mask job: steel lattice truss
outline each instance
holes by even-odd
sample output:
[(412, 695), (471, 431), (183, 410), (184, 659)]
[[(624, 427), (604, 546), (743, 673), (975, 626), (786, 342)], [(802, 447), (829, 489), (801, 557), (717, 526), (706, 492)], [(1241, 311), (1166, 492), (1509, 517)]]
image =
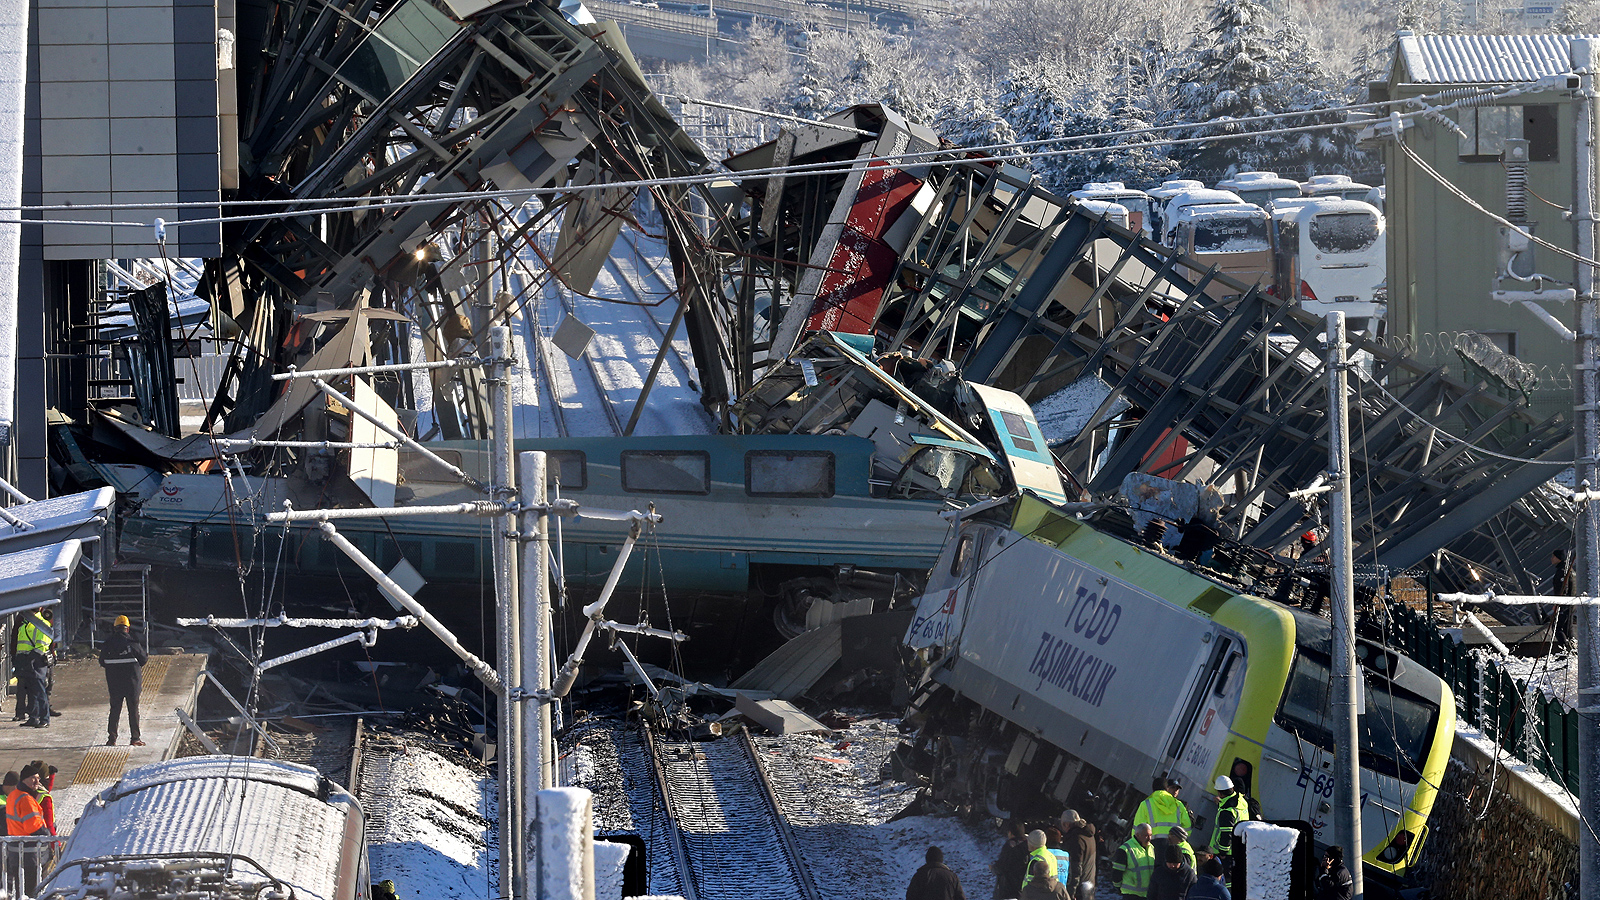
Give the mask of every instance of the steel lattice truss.
[[(940, 200), (919, 225), (879, 316), (878, 334), (894, 336), (891, 347), (959, 357), (966, 378), (1016, 390), (1032, 402), (1081, 379), (1100, 378), (1109, 388), (1093, 422), (1057, 451), (1093, 492), (1113, 492), (1135, 470), (1214, 485), (1233, 498), (1229, 517), (1246, 544), (1281, 549), (1305, 529), (1313, 514), (1287, 494), (1306, 486), (1328, 467), (1325, 363), (1322, 320), (1253, 286), (1240, 284), (1110, 223), (1074, 211), (1041, 190), (1020, 170), (962, 162), (939, 177)], [(1468, 385), (1356, 335), (1352, 347), (1369, 357), (1354, 385), (1351, 413), (1356, 559), (1405, 568), (1445, 547), (1464, 578), (1469, 564), (1506, 585), (1532, 592), (1552, 549), (1570, 543), (1570, 505), (1544, 484), (1562, 467), (1529, 463), (1572, 460), (1572, 427), (1560, 416), (1541, 422), (1485, 384)]]
[[(515, 254), (502, 251), (581, 203), (582, 193), (537, 196), (535, 212), (518, 219), (524, 198), (453, 198), (429, 203), (384, 204), (386, 197), (557, 188), (596, 180), (625, 181), (686, 175), (704, 170), (706, 158), (651, 94), (626, 48), (594, 26), (574, 26), (555, 9), (539, 4), (502, 4), (458, 21), (445, 5), (422, 0), (387, 3), (359, 0), (340, 6), (313, 0), (282, 0), (253, 6), (240, 14), (255, 21), (259, 44), (241, 47), (241, 200), (283, 200), (259, 221), (236, 224), (225, 235), (229, 255), (211, 266), (206, 290), (245, 332), (210, 417), (236, 429), (254, 421), (271, 400), (270, 372), (288, 362), (277, 353), (294, 305), (341, 309), (364, 305), (404, 309), (422, 328), (430, 356), (478, 351), (488, 324), (510, 315), (522, 297), (486, 298), (487, 286)], [(726, 315), (710, 293), (720, 258), (705, 252), (704, 223), (688, 214), (690, 187), (654, 188), (666, 219), (688, 332), (710, 403), (727, 397)], [(478, 385), (459, 372), (434, 392), (457, 409), (446, 436), (482, 434)], [(407, 342), (397, 339), (373, 347), (379, 361), (402, 361)], [(426, 254), (446, 234), (455, 253), (436, 264)], [(467, 316), (468, 296), (494, 308), (488, 316)], [(234, 207), (232, 213), (261, 214), (262, 206)]]

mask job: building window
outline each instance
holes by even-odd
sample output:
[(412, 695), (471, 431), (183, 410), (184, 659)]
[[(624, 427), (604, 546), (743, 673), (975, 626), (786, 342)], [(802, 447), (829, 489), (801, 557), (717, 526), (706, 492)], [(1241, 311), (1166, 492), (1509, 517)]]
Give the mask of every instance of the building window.
[(1474, 162), (1498, 162), (1507, 139), (1526, 139), (1529, 143), (1530, 162), (1553, 162), (1558, 160), (1558, 135), (1556, 105), (1529, 105), (1525, 106), (1495, 106), (1461, 109), (1460, 127), (1464, 134), (1457, 137), (1460, 160)]
[(621, 471), (624, 490), (629, 492), (660, 494), (706, 494), (710, 493), (709, 454), (703, 451), (623, 451), (621, 458)]
[(746, 488), (750, 496), (827, 498), (834, 495), (835, 455), (826, 451), (750, 451), (745, 454)]

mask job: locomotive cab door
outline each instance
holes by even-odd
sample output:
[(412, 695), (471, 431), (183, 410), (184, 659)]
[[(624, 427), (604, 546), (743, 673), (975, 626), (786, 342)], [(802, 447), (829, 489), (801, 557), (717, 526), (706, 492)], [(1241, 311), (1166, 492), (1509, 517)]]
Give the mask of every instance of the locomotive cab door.
[(1216, 628), (1211, 634), (1212, 648), (1196, 678), (1188, 699), (1170, 734), (1163, 756), (1165, 767), (1195, 792), (1209, 790), (1211, 776), (1234, 714), (1243, 682), (1244, 664), (1244, 646), (1242, 640)]

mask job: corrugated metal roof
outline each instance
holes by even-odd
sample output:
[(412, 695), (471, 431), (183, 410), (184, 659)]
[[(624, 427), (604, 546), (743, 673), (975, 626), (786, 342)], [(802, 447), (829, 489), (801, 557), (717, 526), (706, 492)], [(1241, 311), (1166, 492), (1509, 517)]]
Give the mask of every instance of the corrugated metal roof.
[(115, 501), (115, 490), (109, 486), (94, 490), (22, 503), (5, 509), (8, 515), (28, 524), (25, 528), (8, 519), (0, 520), (0, 553), (57, 542), (74, 537), (87, 541), (97, 539)]
[[(238, 854), (257, 862), (274, 878), (292, 885), (298, 898), (330, 900), (334, 895), (348, 816), (358, 809), (352, 797), (335, 787), (324, 801), (316, 798), (320, 778), (314, 769), (296, 764), (240, 757), (211, 756), (186, 758), (135, 768), (89, 803), (63, 851), (58, 876), (48, 885), (52, 890), (79, 884), (79, 868), (67, 866), (73, 861), (159, 854), (206, 853)], [(248, 865), (237, 865), (234, 878), (245, 881), (260, 880)]]
[[(1525, 82), (1571, 70), (1569, 44), (1574, 35), (1545, 34), (1507, 35), (1401, 35), (1397, 40), (1400, 59), (1405, 67), (1400, 79), (1401, 83), (1492, 84)], [(1600, 40), (1598, 35), (1581, 35), (1592, 40)]]
[(76, 539), (0, 555), (0, 615), (56, 603), (69, 584), (71, 576), (82, 557), (82, 543)]

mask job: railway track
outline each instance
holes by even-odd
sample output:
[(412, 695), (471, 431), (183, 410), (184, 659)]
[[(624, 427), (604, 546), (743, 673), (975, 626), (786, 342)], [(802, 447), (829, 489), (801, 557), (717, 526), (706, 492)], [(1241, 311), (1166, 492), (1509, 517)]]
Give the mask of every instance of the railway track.
[(744, 732), (705, 743), (667, 739), (644, 728), (644, 739), (666, 816), (668, 837), (684, 896), (690, 900), (794, 900), (817, 900), (820, 896), (801, 857), (753, 740)]

